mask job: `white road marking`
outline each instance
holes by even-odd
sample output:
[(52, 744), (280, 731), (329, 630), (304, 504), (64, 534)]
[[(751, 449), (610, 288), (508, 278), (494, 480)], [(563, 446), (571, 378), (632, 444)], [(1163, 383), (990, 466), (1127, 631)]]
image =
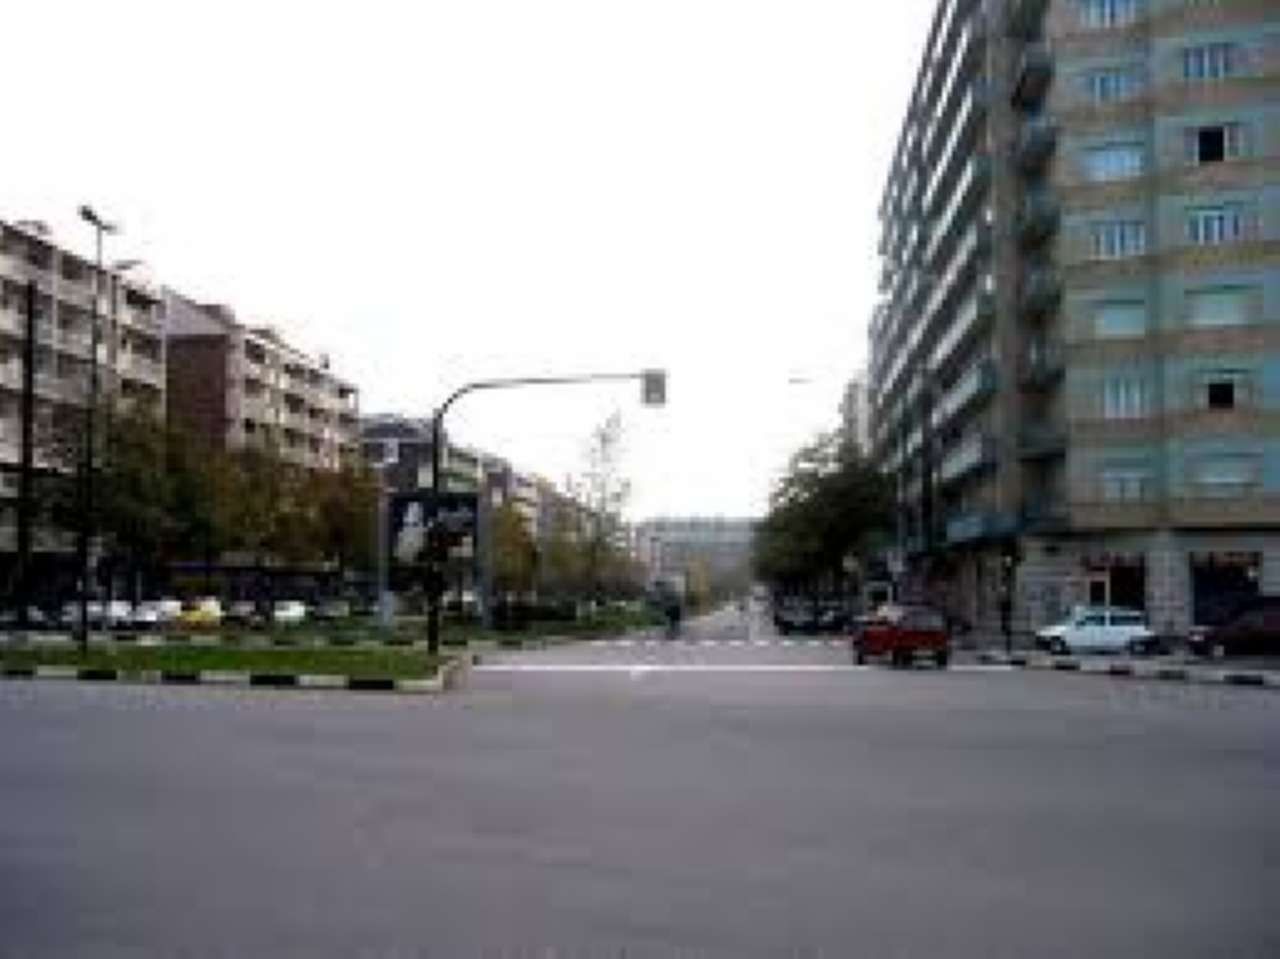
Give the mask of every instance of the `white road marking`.
[[(855, 673), (877, 670), (887, 675), (911, 675), (915, 672), (933, 672), (933, 670), (917, 671), (900, 671), (869, 664), (759, 663), (646, 663), (488, 663), (473, 667), (471, 672), (514, 673), (624, 673), (634, 676), (660, 672), (721, 673)], [(1017, 671), (1016, 667), (996, 664), (959, 664), (938, 673), (1009, 673)]]

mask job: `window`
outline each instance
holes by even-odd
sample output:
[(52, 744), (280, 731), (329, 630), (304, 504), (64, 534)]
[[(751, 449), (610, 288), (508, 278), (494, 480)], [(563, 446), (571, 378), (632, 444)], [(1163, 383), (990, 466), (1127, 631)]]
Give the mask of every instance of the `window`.
[(1086, 179), (1097, 182), (1132, 178), (1141, 174), (1143, 166), (1143, 150), (1141, 144), (1112, 144), (1106, 146), (1089, 149), (1084, 152), (1084, 172)]
[(1145, 334), (1147, 326), (1147, 309), (1144, 301), (1109, 301), (1099, 303), (1095, 310), (1095, 332), (1098, 337), (1131, 337)]
[(1220, 42), (1188, 47), (1183, 50), (1183, 69), (1184, 79), (1191, 81), (1209, 81), (1225, 79), (1236, 75), (1239, 69), (1240, 53), (1238, 45), (1234, 43)]
[(1098, 221), (1090, 225), (1091, 252), (1094, 259), (1114, 259), (1139, 255), (1146, 253), (1146, 224), (1141, 221), (1115, 221)]
[(1241, 455), (1211, 457), (1201, 460), (1195, 472), (1195, 483), (1202, 495), (1214, 497), (1228, 497), (1236, 495), (1254, 485), (1257, 477), (1256, 463), (1252, 457)]
[(1128, 375), (1115, 377), (1106, 380), (1103, 385), (1102, 406), (1104, 418), (1110, 420), (1145, 418), (1148, 412), (1148, 394), (1146, 381), (1138, 376)]
[(1237, 205), (1224, 205), (1192, 208), (1188, 213), (1187, 236), (1190, 244), (1200, 246), (1213, 246), (1238, 242), (1244, 237), (1244, 211)]
[(1250, 377), (1246, 371), (1230, 370), (1217, 370), (1203, 375), (1197, 391), (1198, 407), (1210, 410), (1229, 410), (1239, 408), (1245, 404), (1249, 393)]
[(1107, 502), (1132, 502), (1144, 500), (1148, 495), (1151, 477), (1150, 472), (1144, 467), (1104, 467), (1100, 477), (1100, 485), (1103, 500)]
[(1139, 68), (1133, 67), (1120, 67), (1103, 69), (1087, 73), (1084, 78), (1086, 95), (1096, 103), (1107, 103), (1125, 101), (1133, 98), (1139, 93), (1142, 84)]
[(1120, 27), (1134, 23), (1137, 17), (1138, 0), (1080, 0), (1080, 9), (1081, 21), (1084, 26), (1091, 29), (1100, 29)]
[(1240, 123), (1227, 123), (1188, 128), (1185, 132), (1185, 149), (1187, 162), (1193, 165), (1202, 165), (1216, 163), (1239, 158), (1245, 155), (1244, 130)]
[(1245, 325), (1250, 321), (1251, 290), (1246, 287), (1220, 287), (1187, 291), (1187, 323), (1193, 327), (1219, 327)]

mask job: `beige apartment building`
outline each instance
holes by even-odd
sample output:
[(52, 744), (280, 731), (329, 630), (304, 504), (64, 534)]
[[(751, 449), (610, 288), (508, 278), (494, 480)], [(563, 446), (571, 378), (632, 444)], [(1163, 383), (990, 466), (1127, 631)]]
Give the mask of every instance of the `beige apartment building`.
[[(65, 417), (82, 415), (89, 399), (96, 263), (60, 245), (46, 227), (37, 222), (0, 222), (0, 503), (5, 515), (0, 523), (0, 548), (13, 550), (18, 473), (22, 452), (21, 411), (29, 284), (35, 282), (36, 345), (34, 387), (35, 465), (43, 470), (56, 466), (49, 461), (48, 439), (55, 424)], [(145, 284), (106, 269), (102, 278), (99, 308), (99, 406), (120, 409), (140, 405), (164, 416), (166, 392), (164, 324), (161, 297)], [(37, 529), (37, 547), (50, 545), (46, 531)]]
[(937, 8), (882, 200), (882, 298), (870, 327), (873, 456), (898, 484), (899, 526), (893, 565), (909, 588), (938, 596), (982, 626), (994, 626), (1008, 597), (1017, 629), (1034, 627), (1085, 601), (1145, 608), (1155, 628), (1176, 633), (1216, 617), (1244, 596), (1280, 592), (1280, 4), (1263, 0), (942, 0)]
[(200, 304), (170, 290), (165, 290), (165, 301), (170, 417), (215, 444), (232, 449), (256, 442), (273, 444), (283, 458), (303, 467), (331, 470), (359, 454), (358, 391), (354, 385), (331, 370), (327, 358), (314, 358), (285, 342), (279, 334), (267, 327), (245, 325), (225, 306)]

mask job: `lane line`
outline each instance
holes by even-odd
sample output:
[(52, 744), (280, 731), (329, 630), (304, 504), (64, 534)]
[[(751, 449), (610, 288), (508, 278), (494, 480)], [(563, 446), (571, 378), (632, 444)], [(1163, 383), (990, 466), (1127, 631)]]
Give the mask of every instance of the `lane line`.
[(900, 671), (869, 664), (838, 664), (788, 663), (765, 664), (753, 663), (674, 663), (640, 662), (636, 663), (491, 663), (473, 666), (471, 672), (512, 673), (611, 673), (642, 674), (667, 672), (712, 673), (854, 673), (878, 671), (888, 675), (912, 674), (916, 672), (959, 673), (1010, 673), (1016, 671), (1016, 667), (997, 664), (956, 664), (945, 670), (918, 670)]

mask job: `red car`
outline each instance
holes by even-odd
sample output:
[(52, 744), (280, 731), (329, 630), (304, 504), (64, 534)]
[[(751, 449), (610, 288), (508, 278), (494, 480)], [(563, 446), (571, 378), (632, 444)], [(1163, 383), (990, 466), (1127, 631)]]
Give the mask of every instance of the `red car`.
[(874, 614), (861, 620), (851, 638), (851, 647), (855, 662), (864, 663), (868, 657), (887, 656), (893, 666), (909, 666), (919, 654), (931, 656), (939, 668), (946, 668), (950, 654), (950, 637), (945, 615), (927, 605), (883, 606)]

